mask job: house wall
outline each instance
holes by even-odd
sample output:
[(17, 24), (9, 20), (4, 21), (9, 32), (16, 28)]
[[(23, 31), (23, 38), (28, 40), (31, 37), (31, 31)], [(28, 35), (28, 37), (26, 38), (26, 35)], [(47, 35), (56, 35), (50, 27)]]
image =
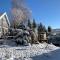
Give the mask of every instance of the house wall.
[(0, 38), (2, 34), (2, 30), (0, 25)]
[(5, 16), (4, 15), (3, 22), (3, 31), (5, 35), (8, 31), (8, 27), (9, 27)]
[(8, 31), (9, 25), (6, 14), (4, 16), (3, 14), (0, 18), (0, 38), (3, 34), (4, 36)]
[(46, 41), (47, 43), (47, 37), (45, 32), (41, 33), (39, 33), (38, 37), (40, 38), (38, 38), (41, 43), (42, 41), (45, 42)]

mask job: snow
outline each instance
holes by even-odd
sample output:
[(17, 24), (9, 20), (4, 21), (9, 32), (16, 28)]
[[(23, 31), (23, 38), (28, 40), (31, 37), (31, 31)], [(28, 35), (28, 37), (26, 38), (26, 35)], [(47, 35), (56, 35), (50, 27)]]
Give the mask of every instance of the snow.
[(53, 51), (49, 53), (45, 53), (41, 55), (33, 57), (32, 56), (32, 60), (60, 60), (60, 49)]
[[(56, 47), (56, 46), (54, 46), (53, 44), (42, 43), (43, 44), (39, 43), (39, 44), (33, 44), (32, 46), (29, 44), (29, 46), (19, 46), (19, 47), (6, 47), (6, 46), (3, 46), (0, 48), (0, 58), (2, 58), (2, 60), (49, 60), (49, 58), (52, 58), (52, 60), (54, 59), (54, 57), (56, 57), (55, 55), (57, 54), (58, 56), (60, 56), (60, 51), (59, 51), (59, 55), (57, 54), (57, 52), (55, 52), (60, 49), (60, 47)], [(55, 53), (56, 53), (56, 54)], [(51, 60), (51, 59), (50, 59)], [(56, 60), (56, 59), (55, 60)]]

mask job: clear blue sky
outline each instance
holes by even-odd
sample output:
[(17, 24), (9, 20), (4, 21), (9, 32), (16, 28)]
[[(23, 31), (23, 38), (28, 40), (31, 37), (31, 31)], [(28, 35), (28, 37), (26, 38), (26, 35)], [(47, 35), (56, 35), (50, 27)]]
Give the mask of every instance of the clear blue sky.
[[(46, 27), (50, 25), (52, 28), (60, 28), (60, 0), (26, 0), (28, 6), (32, 12), (33, 19), (34, 17), (37, 23), (42, 22)], [(5, 12), (5, 11), (9, 12), (11, 5), (11, 1), (9, 0), (0, 0), (0, 12)]]

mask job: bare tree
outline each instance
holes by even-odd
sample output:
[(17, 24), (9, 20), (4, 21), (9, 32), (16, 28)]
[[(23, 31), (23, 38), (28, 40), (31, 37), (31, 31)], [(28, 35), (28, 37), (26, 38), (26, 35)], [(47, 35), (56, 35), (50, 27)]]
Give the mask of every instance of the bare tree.
[(25, 1), (27, 0), (12, 0), (12, 7), (11, 11), (12, 9), (13, 21), (14, 19), (15, 23), (18, 23), (18, 25), (22, 22), (26, 22), (29, 18), (30, 20), (31, 15), (30, 11), (25, 5)]

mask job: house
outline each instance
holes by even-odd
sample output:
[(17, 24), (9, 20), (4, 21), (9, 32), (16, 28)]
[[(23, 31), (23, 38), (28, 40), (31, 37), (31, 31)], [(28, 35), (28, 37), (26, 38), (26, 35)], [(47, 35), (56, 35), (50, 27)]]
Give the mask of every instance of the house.
[(10, 23), (6, 12), (0, 15), (0, 39), (1, 37), (1, 36), (5, 35), (8, 31), (9, 26), (10, 28)]
[(47, 37), (47, 36), (46, 32), (40, 32), (38, 36), (39, 43), (40, 42), (48, 42)]

